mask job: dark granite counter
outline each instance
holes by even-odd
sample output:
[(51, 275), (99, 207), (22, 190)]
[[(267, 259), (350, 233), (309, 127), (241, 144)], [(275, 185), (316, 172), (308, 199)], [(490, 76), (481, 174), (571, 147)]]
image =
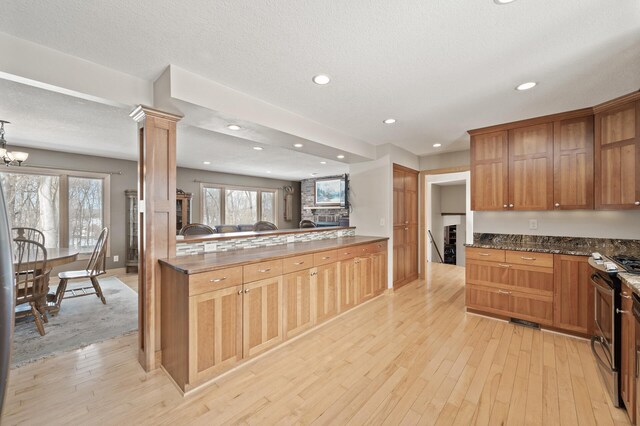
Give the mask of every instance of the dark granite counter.
[(501, 249), (519, 251), (588, 256), (595, 252), (599, 252), (603, 255), (608, 256), (619, 254), (631, 255), (640, 257), (640, 240), (613, 239), (599, 238), (569, 237), (505, 234), (488, 234), (474, 233), (474, 243), (466, 246), (490, 249)]

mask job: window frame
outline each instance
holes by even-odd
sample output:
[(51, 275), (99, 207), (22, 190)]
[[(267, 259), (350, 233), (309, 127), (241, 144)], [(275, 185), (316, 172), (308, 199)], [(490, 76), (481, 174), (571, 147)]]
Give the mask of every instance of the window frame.
[[(59, 180), (59, 189), (58, 198), (59, 208), (58, 227), (58, 236), (59, 240), (58, 245), (61, 248), (69, 248), (69, 177), (100, 179), (103, 181), (102, 192), (102, 220), (103, 226), (111, 229), (110, 218), (110, 181), (111, 175), (107, 173), (91, 172), (43, 167), (23, 166), (19, 167), (13, 167), (3, 172), (10, 173), (33, 175), (58, 176)], [(78, 256), (78, 260), (83, 260), (87, 259), (91, 256), (91, 252), (80, 252)], [(107, 257), (111, 257), (110, 246), (111, 234), (107, 240)]]
[(278, 207), (277, 196), (280, 189), (274, 188), (258, 187), (252, 186), (230, 185), (207, 183), (200, 183), (200, 218), (202, 223), (204, 223), (205, 215), (205, 190), (209, 188), (221, 189), (220, 213), (221, 223), (219, 224), (206, 224), (212, 226), (226, 224), (226, 195), (226, 190), (255, 191), (257, 194), (257, 221), (261, 221), (262, 213), (262, 192), (272, 193), (274, 197), (274, 204), (273, 208), (274, 212), (274, 222), (277, 226), (278, 218)]

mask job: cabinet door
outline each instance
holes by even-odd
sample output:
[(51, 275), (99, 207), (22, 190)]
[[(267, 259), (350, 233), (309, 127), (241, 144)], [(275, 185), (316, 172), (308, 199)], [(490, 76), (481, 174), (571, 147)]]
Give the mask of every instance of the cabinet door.
[(471, 136), (471, 206), (472, 210), (502, 210), (508, 208), (508, 135), (506, 131), (496, 132)]
[(371, 256), (356, 258), (356, 266), (358, 281), (359, 297), (360, 303), (361, 303), (370, 299), (374, 296), (374, 287), (372, 277), (372, 263)]
[(283, 340), (282, 309), (283, 294), (282, 275), (250, 283), (244, 285), (243, 302), (243, 353), (245, 358), (253, 356), (278, 344)]
[(371, 268), (372, 274), (373, 292), (374, 296), (378, 295), (384, 292), (387, 287), (387, 251), (375, 253), (371, 256), (372, 266)]
[(418, 277), (418, 225), (410, 225), (405, 228), (405, 248), (404, 257), (405, 265), (404, 269), (405, 275), (405, 281), (412, 281)]
[(189, 297), (189, 383), (194, 384), (214, 376), (218, 373), (231, 367), (242, 358), (242, 303), (243, 297), (242, 286), (236, 286)]
[(356, 266), (354, 258), (342, 261), (339, 263), (340, 271), (340, 313), (355, 307), (359, 303), (357, 291)]
[(405, 209), (406, 205), (405, 198), (405, 172), (394, 168), (393, 173), (393, 225), (404, 225), (406, 221), (406, 213)]
[(633, 208), (640, 209), (640, 102), (632, 102), (595, 115), (595, 187), (596, 209), (620, 209)]
[(554, 209), (593, 209), (594, 205), (593, 198), (593, 147), (594, 143), (593, 130), (593, 116), (588, 116), (554, 122)]
[(316, 323), (320, 323), (337, 315), (339, 311), (339, 306), (338, 297), (339, 293), (338, 282), (338, 263), (332, 263), (315, 268), (315, 284), (316, 290), (315, 317)]
[(627, 409), (627, 413), (632, 423), (635, 419), (635, 389), (636, 383), (635, 372), (635, 357), (636, 353), (635, 348), (635, 319), (632, 312), (633, 303), (631, 298), (632, 292), (626, 284), (623, 284), (621, 291), (622, 296), (621, 301), (622, 312), (621, 316), (621, 380), (620, 387), (621, 397)]
[(314, 292), (312, 287), (311, 270), (307, 269), (301, 271), (290, 273), (283, 276), (283, 312), (284, 338), (287, 339), (308, 329), (313, 326), (312, 303), (312, 299)]
[(553, 206), (553, 123), (548, 123), (509, 130), (509, 208), (515, 210), (550, 210)]
[(407, 235), (405, 228), (407, 227), (403, 225), (399, 227), (394, 227), (393, 236), (393, 281), (394, 285), (404, 281), (406, 277), (406, 268), (407, 246), (405, 242)]
[(555, 255), (554, 262), (554, 326), (558, 328), (589, 335), (593, 333), (594, 313), (594, 298), (593, 287), (590, 283), (590, 267), (585, 256)]

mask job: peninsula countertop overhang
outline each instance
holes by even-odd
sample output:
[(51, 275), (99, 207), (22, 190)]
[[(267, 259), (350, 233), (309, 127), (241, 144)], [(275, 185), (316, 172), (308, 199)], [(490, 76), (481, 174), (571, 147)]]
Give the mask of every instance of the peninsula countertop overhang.
[(176, 257), (158, 260), (160, 263), (182, 273), (191, 274), (213, 271), (217, 269), (243, 265), (263, 261), (274, 260), (291, 256), (310, 254), (323, 251), (339, 249), (352, 246), (388, 240), (388, 237), (358, 236), (349, 236), (315, 241), (291, 243), (265, 247), (218, 252)]
[(296, 234), (313, 232), (334, 231), (357, 229), (354, 227), (333, 226), (329, 227), (304, 228), (288, 229), (283, 229), (267, 231), (249, 231), (241, 232), (221, 233), (198, 235), (185, 236), (184, 238), (179, 238), (175, 241), (178, 243), (184, 243), (211, 242), (223, 240), (266, 236), (285, 235)]

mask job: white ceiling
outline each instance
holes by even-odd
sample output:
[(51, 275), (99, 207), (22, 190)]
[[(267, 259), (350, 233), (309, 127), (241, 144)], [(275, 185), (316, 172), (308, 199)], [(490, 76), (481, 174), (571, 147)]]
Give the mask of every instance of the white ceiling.
[[(640, 2), (636, 0), (519, 0), (507, 5), (496, 5), (493, 0), (405, 1), (361, 0), (337, 1), (288, 0), (272, 1), (242, 0), (187, 0), (183, 1), (155, 0), (92, 2), (76, 0), (3, 0), (2, 31), (145, 79), (154, 80), (170, 63), (311, 119), (359, 139), (375, 144), (393, 143), (420, 155), (434, 152), (433, 143), (444, 144), (438, 151), (453, 151), (467, 147), (466, 129), (592, 105), (640, 88)], [(333, 78), (331, 84), (322, 87), (310, 83), (312, 75), (325, 72)], [(538, 87), (525, 93), (512, 90), (517, 84), (532, 80), (540, 82)], [(389, 116), (398, 119), (397, 125), (385, 126), (380, 122)]]
[[(0, 118), (12, 121), (5, 129), (9, 146), (21, 146), (87, 154), (122, 159), (137, 160), (136, 137), (136, 123), (128, 116), (131, 111), (80, 99), (70, 96), (0, 79)], [(202, 129), (178, 123), (177, 161), (179, 166), (223, 172), (292, 180), (311, 179), (311, 173), (316, 173), (320, 176), (338, 175), (348, 172), (348, 165), (310, 155)], [(262, 151), (253, 150), (254, 145), (264, 147)], [(212, 165), (204, 165), (202, 161), (210, 161)], [(325, 166), (319, 163), (326, 160)]]

